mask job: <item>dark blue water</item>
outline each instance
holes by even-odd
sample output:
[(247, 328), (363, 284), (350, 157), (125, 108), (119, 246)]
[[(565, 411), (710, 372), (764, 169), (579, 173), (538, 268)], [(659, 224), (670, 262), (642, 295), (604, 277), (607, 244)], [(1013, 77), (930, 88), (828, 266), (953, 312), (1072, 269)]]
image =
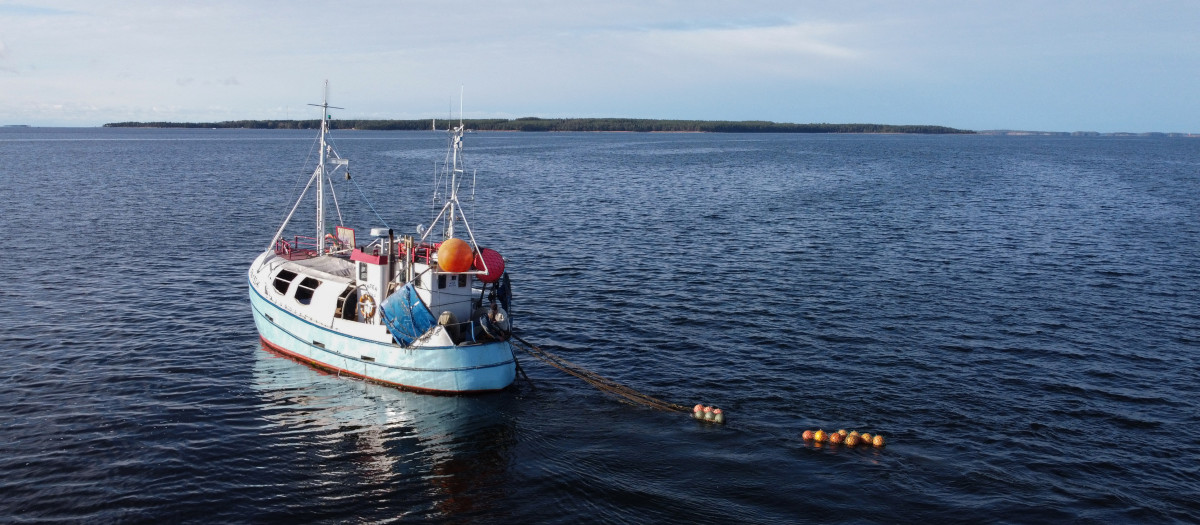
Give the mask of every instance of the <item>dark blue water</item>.
[[(508, 257), (517, 297), (514, 314), (519, 334), (566, 358), (670, 402), (720, 404), (731, 416), (725, 427), (704, 426), (681, 415), (628, 406), (520, 353), (534, 384), (479, 398), (428, 397), (323, 374), (261, 350), (248, 307), (245, 270), (287, 212), (314, 138), (310, 132), (226, 130), (0, 129), (4, 246), (0, 293), (0, 521), (17, 522), (606, 522), (1095, 522), (1193, 523), (1200, 519), (1200, 141), (1190, 139), (662, 134), (476, 134), (468, 136), (468, 161), (480, 169), (475, 234)], [(344, 131), (333, 136), (355, 179), (336, 182), (347, 224), (409, 231), (428, 219), (433, 167), (444, 155), (442, 134)], [(815, 448), (798, 439), (804, 429), (879, 431), (890, 441), (884, 449)], [(355, 182), (369, 195), (383, 219), (363, 211)]]

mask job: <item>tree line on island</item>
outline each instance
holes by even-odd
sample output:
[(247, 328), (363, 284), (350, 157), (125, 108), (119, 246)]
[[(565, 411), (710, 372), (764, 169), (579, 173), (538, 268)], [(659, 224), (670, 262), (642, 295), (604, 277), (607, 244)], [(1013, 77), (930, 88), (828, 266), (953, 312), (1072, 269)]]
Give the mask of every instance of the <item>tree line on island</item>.
[[(808, 124), (780, 123), (768, 121), (730, 121), (674, 120), (623, 118), (566, 118), (552, 119), (532, 117), (513, 119), (463, 119), (463, 123), (468, 129), (480, 131), (569, 132), (702, 132), (725, 133), (897, 133), (920, 134), (967, 134), (975, 132), (941, 126), (921, 125), (847, 124), (812, 123)], [(206, 123), (152, 122), (128, 122), (108, 123), (103, 127), (207, 128), (282, 129), (316, 129), (320, 127), (320, 119), (306, 120), (243, 120)], [(329, 121), (331, 129), (384, 130), (431, 130), (433, 119), (408, 120), (370, 120), (341, 119)], [(445, 120), (436, 123), (441, 130), (446, 128)]]

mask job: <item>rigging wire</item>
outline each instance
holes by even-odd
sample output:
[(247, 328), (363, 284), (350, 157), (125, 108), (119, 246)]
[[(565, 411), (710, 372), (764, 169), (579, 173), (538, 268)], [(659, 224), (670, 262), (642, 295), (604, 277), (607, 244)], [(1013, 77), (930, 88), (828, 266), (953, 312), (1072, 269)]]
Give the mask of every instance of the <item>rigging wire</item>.
[(375, 215), (386, 228), (391, 228), (374, 207), (365, 193), (360, 186), (359, 187), (353, 177), (350, 177), (349, 180), (353, 184), (368, 206)]
[(332, 178), (328, 177), (325, 177), (328, 182), (331, 196), (333, 200), (338, 218), (338, 225), (344, 225), (344, 220), (340, 209), (340, 205), (338, 201), (336, 192), (334, 189)]

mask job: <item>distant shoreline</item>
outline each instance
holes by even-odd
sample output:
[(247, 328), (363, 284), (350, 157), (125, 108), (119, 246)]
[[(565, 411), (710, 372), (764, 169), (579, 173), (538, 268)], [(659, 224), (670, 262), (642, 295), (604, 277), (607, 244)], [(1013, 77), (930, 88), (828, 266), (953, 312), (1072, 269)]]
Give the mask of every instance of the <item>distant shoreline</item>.
[[(515, 119), (464, 119), (463, 123), (471, 131), (532, 132), (736, 133), (929, 134), (968, 134), (994, 136), (1114, 137), (1169, 137), (1200, 138), (1200, 133), (1178, 132), (1111, 132), (1077, 131), (1068, 132), (996, 129), (990, 130), (966, 130), (933, 125), (840, 124), (818, 123), (801, 124), (764, 121), (723, 121), (614, 118), (573, 118), (551, 119), (526, 117)], [(236, 129), (317, 129), (320, 125), (320, 119), (301, 120), (246, 120), (192, 123), (188, 122), (126, 122), (106, 123), (103, 127), (126, 128), (207, 128)], [(445, 129), (447, 120), (442, 119), (389, 120), (331, 119), (331, 129), (353, 130), (402, 130), (427, 131), (432, 129), (435, 121), (438, 129)]]
[[(779, 123), (767, 121), (729, 121), (673, 120), (620, 118), (575, 118), (549, 119), (526, 117), (515, 119), (464, 119), (463, 123), (468, 129), (480, 131), (565, 132), (699, 132), (722, 133), (836, 133), (917, 134), (974, 134), (974, 131), (928, 125), (842, 124), (815, 123), (805, 124)], [(246, 120), (198, 123), (160, 122), (121, 122), (104, 124), (104, 127), (172, 128), (237, 128), (260, 129), (317, 129), (320, 125), (320, 119), (305, 120)], [(385, 130), (432, 130), (435, 119), (401, 120), (370, 120), (339, 119), (329, 121), (332, 129)], [(437, 119), (438, 129), (445, 129), (445, 120)]]

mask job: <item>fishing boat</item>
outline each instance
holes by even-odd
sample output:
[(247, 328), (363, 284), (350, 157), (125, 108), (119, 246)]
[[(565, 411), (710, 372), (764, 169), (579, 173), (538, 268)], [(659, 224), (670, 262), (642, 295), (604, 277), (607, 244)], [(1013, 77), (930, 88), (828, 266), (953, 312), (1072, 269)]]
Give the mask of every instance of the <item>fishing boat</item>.
[[(436, 172), (432, 223), (408, 235), (398, 235), (388, 228), (370, 228), (368, 236), (342, 223), (332, 182), (335, 176), (349, 177), (349, 161), (339, 155), (329, 140), (330, 109), (327, 88), (322, 107), (317, 164), (303, 191), (264, 251), (252, 262), (248, 273), (250, 302), (259, 335), (266, 348), (326, 370), (415, 391), (456, 394), (498, 391), (514, 383), (517, 364), (511, 343), (511, 286), (502, 255), (493, 249), (479, 247), (458, 194), (465, 184), (473, 190), (475, 176), (468, 177), (463, 165), (464, 126), (449, 127), (446, 161)], [(315, 235), (285, 235), (289, 224), (311, 189), (315, 195)], [(339, 224), (326, 228), (326, 186), (335, 204)]]

